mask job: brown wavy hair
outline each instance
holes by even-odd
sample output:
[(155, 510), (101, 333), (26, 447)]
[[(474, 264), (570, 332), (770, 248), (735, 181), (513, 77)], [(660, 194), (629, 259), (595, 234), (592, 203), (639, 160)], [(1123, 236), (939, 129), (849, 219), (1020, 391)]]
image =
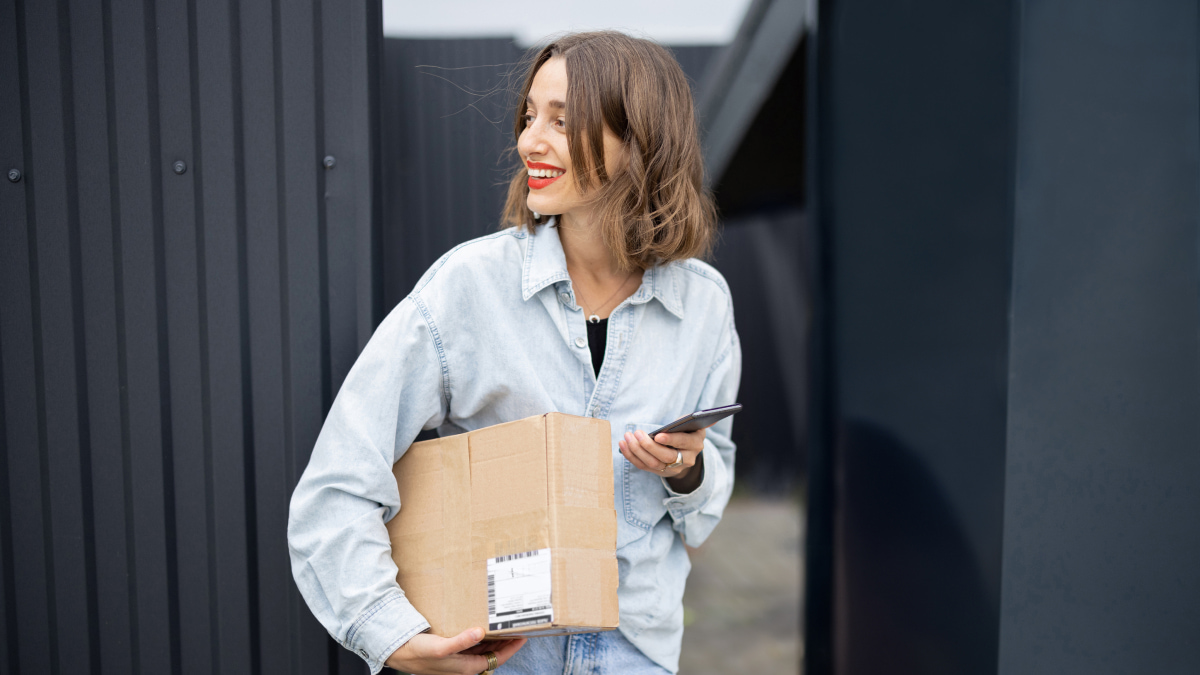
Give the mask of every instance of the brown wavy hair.
[[(605, 242), (623, 269), (644, 269), (662, 262), (709, 255), (716, 228), (716, 210), (711, 194), (703, 185), (703, 165), (692, 95), (685, 75), (671, 53), (656, 43), (612, 31), (566, 34), (531, 54), (514, 116), (514, 143), (523, 130), (527, 99), (535, 74), (548, 59), (563, 56), (568, 77), (566, 138), (578, 187), (595, 207), (596, 223)], [(526, 167), (516, 152), (518, 163), (511, 177), (503, 218), (505, 226), (519, 226), (531, 232), (549, 219), (545, 214), (535, 219), (527, 204), (528, 191)], [(610, 177), (605, 170), (603, 134), (605, 126), (621, 140), (627, 160)]]

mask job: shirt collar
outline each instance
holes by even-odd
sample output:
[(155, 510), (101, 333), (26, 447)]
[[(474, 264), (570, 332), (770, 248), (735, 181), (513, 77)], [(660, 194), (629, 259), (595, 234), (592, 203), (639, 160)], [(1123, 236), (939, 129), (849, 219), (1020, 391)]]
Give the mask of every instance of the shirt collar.
[(523, 299), (527, 301), (544, 288), (557, 282), (569, 280), (564, 253), (555, 224), (556, 220), (552, 218), (548, 223), (538, 226), (528, 240), (525, 253), (522, 280)]
[[(537, 227), (534, 233), (529, 237), (524, 259), (522, 282), (523, 299), (527, 301), (546, 287), (562, 281), (569, 281), (565, 257), (553, 217), (548, 223)], [(679, 289), (678, 271), (675, 263), (664, 265), (657, 265), (645, 271), (642, 284), (630, 299), (631, 304), (643, 304), (655, 298), (672, 314), (681, 319), (684, 315)]]

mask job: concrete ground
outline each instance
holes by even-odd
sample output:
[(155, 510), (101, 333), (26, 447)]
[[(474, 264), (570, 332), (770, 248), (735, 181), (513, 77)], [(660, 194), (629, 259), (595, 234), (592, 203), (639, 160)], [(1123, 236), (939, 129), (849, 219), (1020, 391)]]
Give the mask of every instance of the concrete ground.
[(796, 500), (765, 500), (741, 496), (730, 503), (720, 524), (704, 545), (691, 551), (692, 568), (684, 598), (685, 627), (679, 675), (729, 675), (749, 673), (800, 673), (803, 650), (800, 629), (802, 574), (802, 516)]

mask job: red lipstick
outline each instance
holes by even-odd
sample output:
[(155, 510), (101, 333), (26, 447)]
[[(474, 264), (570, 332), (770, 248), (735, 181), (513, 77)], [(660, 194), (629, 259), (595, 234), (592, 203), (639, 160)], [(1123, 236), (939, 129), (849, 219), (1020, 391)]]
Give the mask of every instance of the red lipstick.
[(527, 183), (531, 189), (541, 189), (548, 186), (558, 179), (565, 175), (565, 170), (559, 167), (539, 162), (527, 162), (527, 169), (532, 170), (543, 170), (564, 171), (564, 173), (553, 177), (529, 177)]

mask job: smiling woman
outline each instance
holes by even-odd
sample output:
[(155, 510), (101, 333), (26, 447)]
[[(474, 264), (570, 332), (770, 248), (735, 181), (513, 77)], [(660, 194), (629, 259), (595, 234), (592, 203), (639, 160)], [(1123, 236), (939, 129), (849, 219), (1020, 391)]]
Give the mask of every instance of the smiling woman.
[[(547, 221), (547, 214), (564, 214), (563, 221), (570, 220), (566, 207), (577, 204), (593, 211), (595, 226), (623, 269), (645, 268), (655, 263), (704, 256), (709, 252), (716, 218), (713, 202), (703, 187), (703, 166), (691, 93), (683, 72), (668, 51), (657, 44), (610, 30), (565, 36), (540, 49), (533, 58), (520, 95), (514, 129), (519, 154), (524, 161), (513, 173), (505, 209), (506, 225), (531, 228)], [(556, 179), (545, 171), (561, 171), (565, 179)]]
[[(678, 669), (683, 629), (682, 594), (690, 567), (686, 546), (699, 546), (717, 525), (732, 490), (734, 457), (730, 417), (704, 430), (646, 434), (690, 412), (735, 402), (742, 358), (728, 288), (720, 274), (700, 259), (712, 242), (716, 213), (705, 188), (691, 96), (683, 71), (666, 50), (651, 42), (608, 31), (568, 35), (539, 50), (530, 59), (513, 127), (521, 162), (514, 170), (504, 215), (509, 228), (459, 245), (436, 262), (382, 323), (342, 385), (292, 499), (289, 540), (296, 582), (313, 612), (342, 645), (363, 657), (376, 673), (384, 664), (413, 674), (498, 672), (502, 675), (578, 672), (665, 675)], [(459, 433), (551, 411), (609, 421), (615, 494), (619, 631), (481, 643), (482, 626), (439, 637), (398, 585), (386, 525), (403, 503), (390, 469), (422, 430)]]

